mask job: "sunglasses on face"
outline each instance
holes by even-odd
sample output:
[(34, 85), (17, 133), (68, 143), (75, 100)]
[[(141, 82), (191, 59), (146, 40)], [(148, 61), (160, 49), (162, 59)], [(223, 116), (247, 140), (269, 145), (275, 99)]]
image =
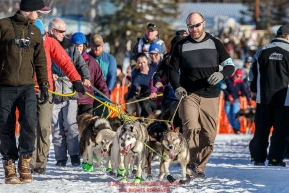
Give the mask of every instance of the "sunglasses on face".
[(65, 33), (67, 31), (65, 30), (60, 30), (53, 28), (53, 29), (59, 33)]
[(154, 56), (156, 57), (158, 54), (159, 53), (149, 53), (149, 54), (151, 57)]
[(197, 29), (204, 21), (201, 22), (193, 25), (187, 25), (188, 28), (192, 29), (196, 27)]

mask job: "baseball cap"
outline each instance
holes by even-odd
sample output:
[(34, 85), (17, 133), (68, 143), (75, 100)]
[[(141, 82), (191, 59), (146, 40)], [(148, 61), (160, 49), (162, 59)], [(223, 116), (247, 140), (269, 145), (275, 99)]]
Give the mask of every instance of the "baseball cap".
[(277, 31), (277, 35), (288, 34), (289, 34), (289, 25), (282, 25)]
[(75, 33), (71, 36), (70, 40), (73, 44), (77, 44), (79, 45), (84, 44), (86, 43), (86, 39), (85, 35), (81, 32), (77, 32)]
[(152, 23), (148, 23), (147, 25), (147, 29), (153, 29), (151, 30), (156, 31), (157, 30), (157, 26), (156, 25)]
[(51, 10), (52, 9), (46, 6), (45, 5), (43, 1), (44, 0), (21, 0), (20, 5), (20, 10), (25, 11), (38, 11), (43, 14), (46, 14), (50, 12)]
[(103, 40), (102, 36), (101, 36), (98, 34), (94, 34), (91, 38), (91, 43), (93, 43), (95, 45), (102, 45), (103, 44)]

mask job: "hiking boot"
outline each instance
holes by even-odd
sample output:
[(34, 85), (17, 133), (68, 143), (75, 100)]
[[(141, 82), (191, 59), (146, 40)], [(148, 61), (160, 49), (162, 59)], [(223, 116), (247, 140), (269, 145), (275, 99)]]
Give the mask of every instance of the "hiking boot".
[(58, 160), (56, 164), (54, 165), (56, 166), (65, 167), (66, 166), (66, 162), (68, 161), (65, 160)]
[(279, 166), (286, 167), (286, 162), (282, 161), (279, 162), (275, 161), (269, 161), (268, 164), (268, 166)]
[(71, 157), (70, 155), (71, 161), (72, 166), (80, 166), (81, 162), (80, 161), (80, 157), (77, 155), (72, 155)]
[(254, 166), (265, 166), (265, 162), (263, 162), (255, 161), (254, 164)]
[(34, 173), (36, 174), (45, 175), (46, 169), (47, 168), (34, 168)]
[(20, 157), (18, 163), (18, 171), (20, 175), (20, 178), (21, 182), (25, 183), (29, 183), (33, 181), (32, 173), (30, 168), (29, 163), (31, 159), (31, 154), (20, 154)]
[(4, 170), (5, 174), (5, 183), (8, 184), (19, 184), (21, 183), (18, 177), (17, 177), (15, 165), (15, 161), (10, 159), (11, 160), (2, 160)]
[(194, 163), (188, 163), (186, 167), (186, 172), (189, 176), (193, 176), (196, 172), (196, 164)]
[(195, 173), (193, 176), (194, 179), (199, 178), (205, 178), (206, 176), (204, 172), (199, 172), (201, 173)]

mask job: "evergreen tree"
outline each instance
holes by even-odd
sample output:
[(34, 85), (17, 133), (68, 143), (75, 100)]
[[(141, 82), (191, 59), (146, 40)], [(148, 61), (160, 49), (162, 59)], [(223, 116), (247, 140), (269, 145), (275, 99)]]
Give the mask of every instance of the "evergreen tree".
[(122, 63), (123, 54), (129, 47), (133, 47), (137, 40), (137, 39), (142, 37), (146, 29), (147, 22), (151, 22), (157, 25), (158, 27), (159, 34), (163, 40), (165, 40), (168, 45), (170, 39), (172, 38), (175, 32), (170, 29), (170, 25), (177, 15), (178, 0), (110, 0), (118, 9), (113, 15), (105, 16), (96, 21), (100, 24), (101, 28), (100, 34), (101, 33), (104, 35), (105, 41), (110, 43), (111, 47), (111, 53), (115, 55), (118, 62)]

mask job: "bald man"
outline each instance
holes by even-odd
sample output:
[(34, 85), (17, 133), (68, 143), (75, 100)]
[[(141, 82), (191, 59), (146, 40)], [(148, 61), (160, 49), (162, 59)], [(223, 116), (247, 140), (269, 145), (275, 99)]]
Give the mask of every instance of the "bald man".
[[(71, 97), (61, 97), (57, 95), (54, 96), (54, 102), (52, 120), (51, 127), (52, 125), (52, 142), (54, 146), (56, 163), (56, 166), (66, 166), (67, 158), (67, 151), (70, 156), (72, 166), (79, 166), (80, 164), (79, 150), (78, 131), (78, 126), (76, 122), (77, 110), (78, 106), (77, 102), (78, 96), (77, 94)], [(49, 32), (49, 36), (57, 40), (69, 55), (78, 72), (81, 76), (84, 86), (90, 86), (90, 73), (87, 65), (83, 58), (74, 44), (71, 43), (70, 39), (66, 37), (66, 25), (64, 21), (59, 18), (55, 18), (50, 21), (48, 28)], [(52, 69), (55, 79), (55, 87), (57, 92), (68, 94), (73, 92), (73, 87), (78, 86), (71, 83), (64, 72), (53, 62)]]
[[(175, 95), (180, 99), (179, 114), (183, 124), (183, 133), (188, 143), (190, 151), (190, 162), (187, 166), (187, 173), (195, 178), (205, 178), (205, 167), (213, 150), (216, 133), (216, 127), (218, 111), (218, 83), (226, 78), (230, 77), (233, 73), (235, 68), (232, 60), (226, 51), (222, 43), (204, 30), (206, 23), (202, 15), (198, 12), (194, 12), (189, 14), (186, 20), (186, 24), (189, 32), (188, 36), (176, 43), (172, 54), (168, 71), (170, 81), (175, 91)], [(219, 72), (219, 64), (223, 66), (223, 70)]]

